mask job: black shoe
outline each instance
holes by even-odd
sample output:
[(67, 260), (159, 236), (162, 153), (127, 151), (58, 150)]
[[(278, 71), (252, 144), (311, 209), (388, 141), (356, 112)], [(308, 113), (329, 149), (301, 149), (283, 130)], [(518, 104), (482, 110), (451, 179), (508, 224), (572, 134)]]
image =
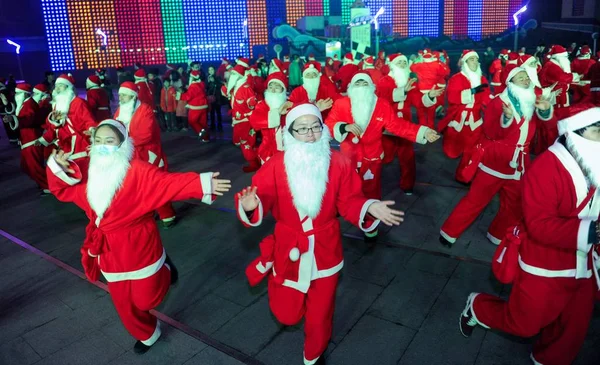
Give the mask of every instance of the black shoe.
[(164, 229), (169, 229), (173, 227), (177, 224), (177, 219), (171, 219), (173, 220), (165, 221), (161, 221)]
[(171, 274), (171, 285), (173, 285), (177, 283), (178, 279), (178, 271), (168, 255), (167, 254), (165, 261), (165, 262), (169, 267)]
[(453, 244), (442, 236), (440, 234), (439, 238), (439, 242), (443, 245), (447, 247), (451, 248)]
[(144, 344), (141, 341), (137, 340), (134, 346), (134, 352), (137, 354), (142, 355), (140, 354), (145, 354), (151, 347)]
[(471, 293), (468, 298), (466, 305), (460, 316), (459, 323), (459, 328), (463, 336), (467, 338), (470, 337), (474, 329), (478, 323), (473, 314), (471, 309), (472, 303), (475, 297), (475, 293)]
[(325, 359), (323, 355), (321, 355), (314, 365), (326, 365), (326, 363)]
[(378, 230), (374, 230), (376, 231), (370, 232), (372, 234), (368, 235), (365, 233), (363, 236), (364, 238), (364, 242), (370, 245), (374, 245), (377, 242), (378, 238)]

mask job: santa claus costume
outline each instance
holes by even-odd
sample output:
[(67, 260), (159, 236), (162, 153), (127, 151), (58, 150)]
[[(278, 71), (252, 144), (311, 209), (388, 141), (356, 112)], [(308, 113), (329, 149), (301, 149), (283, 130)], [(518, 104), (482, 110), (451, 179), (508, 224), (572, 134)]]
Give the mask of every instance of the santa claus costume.
[(354, 62), (354, 58), (351, 53), (347, 53), (344, 57), (343, 64), (339, 69), (333, 79), (334, 84), (337, 86), (339, 92), (345, 95), (347, 91), (347, 88), (352, 78), (359, 70), (358, 66)]
[(104, 120), (111, 118), (110, 103), (109, 97), (105, 90), (102, 87), (102, 82), (99, 77), (95, 75), (91, 75), (86, 79), (87, 101), (90, 110), (94, 115), (96, 122), (99, 123)]
[(327, 57), (325, 62), (325, 66), (323, 67), (324, 73), (324, 74), (328, 79), (333, 81), (333, 77), (335, 76), (336, 72), (334, 68), (333, 60), (331, 57)]
[[(38, 120), (37, 125), (41, 126), (43, 130), (49, 129), (46, 122), (48, 116), (52, 110), (51, 99), (48, 88), (45, 84), (41, 83), (36, 85), (33, 89), (32, 97), (38, 105), (38, 111), (37, 116)], [(57, 144), (53, 143), (47, 146), (43, 146), (44, 152), (44, 157), (43, 161), (45, 162), (48, 158), (54, 149), (57, 148)]]
[(386, 70), (387, 59), (386, 56), (385, 51), (379, 51), (376, 59), (374, 63), (374, 67), (382, 73), (382, 75), (387, 75), (387, 71), (390, 69)]
[[(440, 231), (441, 243), (451, 247), (461, 235), (476, 219), (496, 194), (500, 193), (500, 208), (488, 229), (487, 238), (493, 243), (498, 245), (509, 227), (516, 225), (522, 217), (521, 198), (521, 180), (530, 163), (530, 142), (534, 136), (537, 123), (552, 119), (551, 105), (548, 101), (548, 110), (542, 111), (535, 109), (536, 96), (533, 83), (529, 83), (527, 87), (517, 85), (512, 81), (515, 76), (526, 77), (526, 70), (512, 64), (504, 69), (508, 72), (505, 90), (491, 101), (486, 110), (481, 129), (483, 134), (477, 147), (484, 152), (480, 161), (470, 161), (470, 163), (480, 163), (468, 193), (461, 200), (444, 223)], [(503, 108), (509, 108), (509, 118)]]
[(304, 365), (324, 364), (323, 355), (331, 338), (336, 289), (340, 271), (344, 265), (338, 214), (365, 232), (374, 230), (380, 222), (367, 214), (371, 206), (380, 202), (366, 198), (361, 192), (361, 182), (349, 161), (340, 152), (330, 150), (330, 135), (327, 128), (313, 134), (321, 134), (320, 138), (312, 143), (298, 140), (292, 135), (297, 118), (308, 115), (315, 116), (323, 123), (318, 108), (311, 104), (302, 104), (292, 109), (287, 115), (284, 136), (284, 152), (275, 155), (265, 163), (252, 179), (252, 187), (255, 195), (247, 198), (254, 200), (256, 208), (248, 213), (244, 208), (247, 190), (236, 196), (238, 218), (248, 227), (255, 227), (261, 224), (265, 215), (270, 211), (276, 222), (274, 233), (263, 240), (260, 245), (261, 255), (247, 267), (246, 274), (251, 285), (256, 285), (263, 277), (268, 277), (268, 292), (270, 309), (279, 322), (285, 325), (295, 325), (304, 318)]
[[(314, 62), (310, 62), (305, 64), (302, 76), (303, 80), (303, 85), (293, 90), (288, 99), (294, 104), (312, 103), (315, 104), (323, 102), (329, 99), (331, 102), (335, 102), (340, 96), (335, 88), (334, 84), (325, 76), (322, 75), (320, 63)], [(321, 110), (324, 118), (326, 119), (331, 107), (330, 105), (328, 108)], [(309, 73), (314, 77), (310, 77)]]
[(227, 68), (230, 64), (230, 62), (224, 57), (223, 56), (221, 63), (216, 71), (216, 76), (223, 80), (225, 79), (225, 73), (227, 69)]
[(590, 100), (595, 106), (600, 106), (600, 57), (595, 64), (591, 66), (588, 72), (587, 78), (589, 78), (590, 82)]
[[(376, 95), (381, 98), (389, 102), (395, 110), (398, 117), (408, 121), (412, 121), (412, 115), (411, 106), (419, 103), (419, 99), (421, 95), (415, 87), (415, 79), (410, 79), (410, 71), (407, 57), (402, 54), (391, 54), (388, 59), (390, 72), (380, 80), (376, 87)], [(411, 141), (392, 135), (384, 134), (382, 141), (384, 154), (383, 163), (391, 163), (397, 155), (401, 172), (400, 187), (405, 193), (409, 195), (413, 192), (416, 176), (416, 163), (413, 145)]]
[(590, 102), (590, 79), (588, 73), (592, 65), (598, 62), (590, 57), (592, 52), (589, 46), (582, 46), (579, 50), (577, 58), (572, 61), (571, 66), (572, 72), (581, 76), (579, 82), (574, 82), (571, 86), (573, 90), (573, 103), (584, 102)]
[(17, 124), (16, 117), (14, 117), (16, 106), (14, 101), (14, 97), (13, 93), (8, 90), (4, 84), (5, 80), (2, 78), (0, 78), (0, 117), (4, 126), (5, 131), (9, 140), (9, 143), (13, 144), (17, 144), (19, 140), (19, 134), (17, 129)]
[(247, 71), (249, 74), (248, 78), (251, 80), (251, 84), (256, 96), (259, 101), (263, 100), (264, 92), (266, 89), (266, 85), (265, 81), (258, 73), (258, 66), (253, 64)]
[(287, 79), (284, 74), (280, 72), (276, 72), (269, 75), (267, 79), (267, 89), (272, 82), (278, 85), (282, 88), (282, 92), (274, 92), (266, 89), (264, 100), (260, 101), (250, 116), (249, 121), (253, 130), (262, 132), (262, 141), (257, 152), (262, 164), (269, 160), (276, 152), (284, 150), (282, 141), (283, 135), (283, 131), (282, 127), (285, 123), (285, 115), (282, 110), (287, 101)]
[(502, 70), (507, 62), (509, 53), (507, 49), (502, 49), (497, 59), (494, 60), (489, 67), (488, 71), (492, 78), (490, 85), (492, 86), (491, 94), (494, 95), (500, 94), (504, 90), (503, 84), (501, 80), (501, 76)]
[[(129, 102), (121, 103), (115, 114), (114, 118), (120, 121), (125, 125), (134, 146), (134, 158), (144, 161), (157, 167), (162, 170), (167, 171), (168, 167), (167, 159), (162, 149), (159, 126), (156, 122), (152, 106), (141, 102), (136, 98), (138, 97), (136, 85), (132, 82), (128, 81), (123, 83), (119, 89), (119, 94), (124, 94), (134, 97)], [(176, 214), (170, 202), (158, 208), (157, 212), (165, 228), (170, 228), (175, 224), (176, 218)]]
[(38, 140), (41, 136), (43, 132), (42, 127), (42, 122), (39, 118), (39, 108), (37, 103), (32, 97), (32, 89), (30, 85), (25, 83), (21, 83), (16, 85), (15, 94), (16, 109), (15, 114), (17, 121), (17, 125), (19, 132), (19, 143), (21, 150), (21, 159), (20, 166), (22, 171), (26, 174), (37, 184), (43, 195), (50, 193), (48, 186), (44, 164), (44, 148)]
[(271, 60), (269, 68), (269, 74), (280, 72), (285, 76), (287, 81), (287, 70), (284, 66), (284, 62), (278, 59), (279, 58), (275, 58)]
[(438, 61), (430, 50), (427, 49), (419, 52), (423, 61), (419, 63), (413, 63), (410, 70), (417, 75), (417, 87), (422, 95), (421, 102), (417, 107), (417, 111), (419, 124), (424, 125), (432, 129), (434, 128), (436, 109), (438, 103), (438, 99), (441, 100), (441, 96), (430, 98), (428, 94), (432, 89), (442, 89), (446, 86), (445, 82), (439, 82), (449, 74), (449, 69), (445, 64)]
[(190, 84), (185, 92), (181, 96), (181, 100), (187, 102), (186, 108), (188, 109), (188, 123), (202, 142), (210, 142), (210, 130), (208, 127), (208, 101), (206, 95), (205, 85), (201, 79), (200, 71), (192, 71), (190, 74)]
[(365, 59), (363, 64), (362, 67), (363, 71), (367, 72), (369, 74), (375, 85), (377, 85), (382, 77), (383, 77), (383, 74), (381, 70), (376, 68), (375, 66), (375, 62), (374, 57), (370, 56)]
[(141, 68), (134, 73), (135, 84), (138, 89), (138, 93), (140, 102), (147, 104), (152, 107), (154, 107), (154, 100), (151, 87), (150, 88), (145, 70)]
[(573, 363), (583, 343), (591, 320), (595, 297), (600, 284), (598, 272), (598, 255), (593, 246), (598, 247), (600, 232), (598, 221), (600, 209), (600, 166), (597, 152), (600, 142), (582, 137), (582, 130), (592, 125), (597, 131), (600, 118), (600, 108), (592, 108), (560, 121), (559, 126), (561, 137), (549, 149), (536, 159), (523, 181), (523, 203), (525, 235), (522, 235), (519, 248), (518, 269), (508, 301), (489, 294), (472, 293), (460, 318), (460, 331), (468, 338), (476, 325), (498, 330), (522, 337), (532, 337), (540, 333), (534, 344), (531, 359), (534, 364), (561, 365)]
[[(482, 110), (490, 100), (490, 93), (487, 80), (482, 74), (478, 54), (471, 50), (464, 50), (460, 59), (461, 71), (450, 78), (448, 85), (448, 111), (446, 117), (438, 124), (438, 130), (443, 133), (443, 151), (446, 156), (453, 159), (463, 156), (456, 171), (456, 179), (463, 183), (468, 183), (461, 180), (462, 170), (468, 165), (472, 152), (482, 133), (481, 125), (483, 125)], [(477, 63), (475, 72), (468, 63), (468, 61)]]
[(61, 201), (74, 203), (84, 211), (89, 219), (85, 240), (81, 249), (83, 267), (89, 281), (97, 281), (101, 272), (108, 283), (108, 290), (121, 321), (130, 334), (138, 340), (134, 347), (135, 352), (144, 353), (157, 341), (161, 334), (159, 322), (149, 311), (158, 306), (165, 296), (175, 276), (162, 244), (153, 215), (154, 210), (172, 200), (200, 199), (208, 205), (213, 201), (212, 189), (213, 173), (168, 173), (134, 157), (134, 147), (123, 124), (114, 120), (106, 120), (100, 125), (113, 127), (124, 139), (119, 146), (96, 144), (92, 146), (88, 180), (82, 179), (82, 172), (77, 163), (71, 162), (68, 169), (60, 165), (54, 157), (48, 161), (48, 175), (51, 192)]

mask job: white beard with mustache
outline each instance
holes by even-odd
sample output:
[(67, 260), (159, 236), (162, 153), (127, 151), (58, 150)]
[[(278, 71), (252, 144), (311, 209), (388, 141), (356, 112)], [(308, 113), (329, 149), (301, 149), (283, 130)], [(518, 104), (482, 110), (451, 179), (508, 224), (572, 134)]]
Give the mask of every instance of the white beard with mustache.
[(348, 88), (348, 96), (351, 102), (351, 110), (354, 121), (364, 132), (368, 126), (374, 110), (377, 100), (375, 93), (375, 85), (361, 86), (350, 85)]
[(318, 93), (320, 82), (320, 77), (309, 79), (311, 78), (303, 78), (303, 86), (307, 93), (310, 102), (312, 102), (316, 101), (316, 98)]
[(471, 86), (471, 88), (474, 88), (480, 85), (481, 85), (481, 81), (482, 73), (481, 67), (479, 64), (476, 71), (472, 71), (470, 67), (468, 66), (466, 62), (463, 62), (461, 69), (462, 73), (469, 79)]
[(398, 88), (404, 88), (407, 83), (409, 79), (410, 71), (408, 68), (409, 67), (403, 68), (395, 64), (390, 64), (390, 75), (394, 80)]
[(284, 164), (287, 178), (294, 205), (300, 216), (306, 215), (312, 219), (316, 218), (320, 212), (323, 198), (327, 189), (329, 166), (330, 166), (331, 154), (330, 144), (331, 136), (327, 127), (324, 126), (320, 139), (312, 143), (303, 142), (295, 139), (287, 130), (283, 132), (284, 156)]
[(19, 116), (19, 114), (22, 108), (24, 102), (26, 98), (26, 94), (21, 92), (15, 94), (16, 111), (14, 115)]
[(69, 110), (71, 101), (75, 98), (75, 92), (70, 88), (69, 88), (59, 94), (57, 90), (54, 90), (52, 94), (53, 98), (52, 104), (55, 110), (60, 112), (65, 115), (68, 115)]
[(229, 78), (227, 82), (227, 91), (231, 94), (233, 94), (233, 91), (236, 86), (237, 82), (242, 78), (239, 74), (235, 73), (231, 73)]
[(514, 82), (508, 82), (508, 90), (512, 96), (514, 96), (519, 102), (522, 115), (527, 119), (525, 120), (530, 120), (533, 115), (535, 108), (536, 96), (533, 83), (530, 83), (529, 88), (524, 88), (513, 83)]
[(287, 98), (285, 91), (283, 92), (272, 92), (266, 89), (264, 93), (265, 101), (271, 110), (279, 110), (280, 107), (286, 102)]
[(135, 98), (128, 102), (122, 103), (120, 103), (118, 120), (122, 122), (128, 127), (129, 124), (135, 111), (136, 102)]
[(541, 84), (540, 84), (538, 75), (537, 70), (537, 66), (526, 66), (524, 65), (523, 67), (526, 71), (533, 85), (537, 87), (541, 88)]
[(43, 99), (45, 99), (45, 95), (42, 93), (36, 92), (34, 91), (32, 95), (32, 97), (39, 105), (39, 102)]
[(98, 218), (102, 219), (103, 215), (110, 205), (116, 193), (120, 188), (130, 167), (130, 162), (132, 158), (134, 149), (132, 139), (127, 139), (120, 147), (117, 151), (107, 156), (96, 155), (90, 151), (90, 162), (88, 172), (88, 179), (86, 188), (87, 198), (91, 208), (96, 212)]
[(566, 135), (566, 143), (567, 147), (581, 168), (584, 174), (591, 184), (597, 188), (600, 188), (600, 159), (598, 156), (600, 149), (600, 142), (589, 140), (573, 132), (568, 132)]
[(571, 64), (568, 58), (568, 56), (560, 56), (553, 59), (561, 68), (565, 73), (571, 73)]

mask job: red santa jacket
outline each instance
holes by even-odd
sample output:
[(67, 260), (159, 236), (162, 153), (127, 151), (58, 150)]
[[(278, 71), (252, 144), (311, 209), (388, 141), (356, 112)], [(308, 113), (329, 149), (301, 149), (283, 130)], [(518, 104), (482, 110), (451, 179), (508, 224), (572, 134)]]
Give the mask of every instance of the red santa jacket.
[(38, 124), (44, 129), (48, 129), (48, 128), (46, 124), (46, 120), (48, 116), (52, 110), (51, 100), (48, 96), (48, 98), (40, 99), (38, 103), (38, 118), (39, 120)]
[(501, 79), (501, 72), (503, 68), (502, 63), (500, 59), (495, 59), (490, 65), (488, 70), (491, 75), (492, 75), (492, 80), (491, 84), (494, 88), (494, 94), (499, 94), (499, 92), (496, 92), (496, 87), (500, 87), (503, 85)]
[(267, 238), (267, 244), (261, 244), (261, 256), (248, 267), (247, 274), (251, 276), (266, 276), (272, 272), (275, 280), (283, 285), (307, 293), (312, 280), (332, 276), (343, 268), (343, 252), (338, 214), (351, 223), (366, 232), (374, 230), (380, 222), (368, 220), (366, 213), (369, 206), (376, 201), (365, 199), (361, 189), (361, 180), (349, 161), (337, 151), (332, 151), (327, 186), (319, 213), (313, 218), (306, 216), (298, 211), (294, 205), (291, 190), (288, 186), (283, 153), (276, 154), (257, 171), (252, 180), (252, 185), (257, 187), (257, 195), (260, 199), (259, 206), (251, 217), (247, 217), (236, 195), (236, 203), (238, 218), (247, 226), (255, 227), (261, 224), (265, 215), (270, 211), (276, 222), (274, 235)]
[(94, 116), (97, 123), (99, 123), (106, 119), (111, 118), (110, 106), (110, 102), (109, 97), (106, 91), (99, 87), (94, 88), (87, 90), (87, 102), (90, 109)]
[(259, 76), (254, 76), (252, 77), (253, 83), (253, 89), (257, 98), (257, 100), (263, 100), (264, 98), (264, 93), (267, 87), (265, 79)]
[(417, 125), (397, 117), (397, 113), (389, 103), (382, 98), (377, 98), (376, 104), (370, 120), (367, 126), (363, 131), (363, 136), (352, 136), (348, 138), (348, 132), (342, 134), (341, 126), (355, 123), (352, 115), (350, 97), (343, 97), (334, 103), (333, 107), (328, 117), (325, 122), (334, 137), (340, 144), (340, 150), (356, 164), (364, 160), (373, 161), (383, 160), (384, 154), (382, 143), (382, 138), (384, 131), (411, 141), (423, 144), (426, 143), (424, 135), (427, 129), (427, 127)]
[(387, 75), (387, 76), (382, 77), (376, 88), (376, 95), (381, 98), (389, 102), (397, 112), (397, 116), (408, 121), (412, 121), (412, 117), (411, 106), (415, 106), (420, 103), (421, 95), (415, 87), (407, 93), (406, 92), (404, 87), (397, 87), (395, 80), (391, 76)]
[[(160, 135), (160, 130), (158, 124), (155, 120), (154, 113), (151, 106), (137, 101), (134, 113), (130, 121), (127, 125), (129, 136), (133, 141), (134, 145), (134, 158), (147, 162), (160, 168), (167, 168), (168, 166), (166, 157), (163, 153)], [(114, 118), (119, 120), (120, 107), (116, 112)]]
[(247, 81), (233, 90), (231, 101), (231, 105), (232, 125), (244, 122), (248, 122), (249, 118), (257, 104), (258, 101), (254, 91)]
[(132, 160), (121, 186), (114, 195), (105, 197), (110, 203), (105, 211), (97, 212), (91, 207), (87, 197), (87, 181), (82, 181), (81, 171), (76, 163), (71, 163), (71, 168), (75, 170), (75, 174), (66, 174), (54, 159), (49, 159), (47, 169), (47, 173), (50, 191), (61, 201), (74, 203), (84, 211), (89, 220), (86, 230), (86, 237), (82, 247), (82, 262), (88, 279), (95, 281), (101, 271), (108, 282), (143, 279), (152, 276), (163, 266), (166, 256), (154, 218), (154, 211), (168, 202), (194, 198), (208, 204), (212, 202), (211, 187), (212, 173), (199, 174), (193, 173), (168, 173), (139, 160)]
[(600, 190), (590, 188), (584, 174), (575, 159), (561, 142), (557, 142), (535, 160), (523, 181), (523, 210), (528, 239), (521, 243), (519, 264), (522, 270), (536, 276), (555, 278), (572, 278), (579, 279), (592, 277), (594, 268), (591, 246), (588, 241), (590, 226), (599, 218), (600, 206)]
[(40, 119), (38, 118), (39, 112), (39, 107), (33, 98), (29, 97), (23, 101), (21, 108), (16, 110), (16, 114), (18, 121), (18, 128), (20, 135), (19, 141), (21, 145), (21, 149), (25, 149), (34, 145), (42, 135), (42, 125)]
[(265, 100), (259, 102), (249, 118), (249, 121), (252, 127), (256, 131), (261, 131), (262, 135), (262, 141), (258, 149), (258, 154), (261, 160), (264, 163), (276, 153), (283, 150), (282, 142), (281, 127), (285, 125), (285, 115), (280, 115), (278, 110), (271, 110)]
[(175, 113), (177, 104), (176, 95), (176, 91), (174, 87), (171, 86), (167, 89), (163, 87), (161, 90), (161, 101), (160, 106), (162, 111), (166, 113)]
[(75, 159), (87, 157), (87, 151), (90, 144), (89, 137), (83, 133), (97, 126), (93, 115), (89, 109), (87, 103), (77, 96), (71, 101), (68, 113), (67, 118), (61, 121), (52, 121), (49, 114), (46, 120), (46, 130), (43, 135), (39, 140), (45, 147), (56, 140), (60, 149), (66, 153), (71, 153), (70, 159), (75, 160)]
[[(446, 91), (448, 96), (448, 110), (444, 119), (439, 123), (438, 130), (442, 131), (447, 127), (453, 128), (459, 133), (466, 125), (473, 131), (480, 127), (483, 123), (482, 116), (482, 109), (490, 102), (490, 92), (489, 87), (485, 87), (482, 92), (474, 94), (471, 92), (472, 86), (470, 81), (464, 73), (460, 72), (451, 77), (448, 83), (448, 87)], [(481, 85), (489, 83), (486, 78), (482, 76), (480, 81)]]
[(411, 65), (411, 71), (417, 75), (417, 87), (422, 92), (429, 92), (435, 84), (439, 88), (444, 87), (446, 84), (445, 80), (451, 70), (443, 63), (436, 61), (432, 62), (425, 62), (415, 63)]
[[(327, 99), (331, 98), (334, 103), (337, 100), (341, 97), (338, 93), (333, 83), (326, 76), (321, 76), (318, 91), (315, 100), (310, 100), (307, 92), (304, 87), (298, 87), (293, 90), (289, 97), (289, 101), (295, 104), (310, 103), (315, 103), (318, 101)], [(330, 110), (322, 111), (322, 115), (325, 120)]]
[(568, 107), (570, 104), (570, 100), (568, 92), (570, 85), (573, 81), (573, 74), (564, 72), (560, 66), (552, 60), (544, 64), (539, 74), (539, 79), (541, 86), (545, 88), (553, 85), (556, 83), (552, 90), (555, 91), (560, 89), (562, 92), (556, 99), (556, 107)]
[(600, 61), (598, 61), (593, 65), (591, 66), (588, 72), (587, 77), (590, 81), (590, 83), (591, 91), (596, 92), (600, 92)]
[(191, 110), (200, 110), (208, 108), (208, 103), (204, 83), (200, 81), (201, 82), (195, 82), (190, 85), (189, 86), (186, 92), (183, 93), (180, 100), (187, 101), (187, 108)]
[(154, 100), (153, 95), (151, 89), (146, 81), (137, 81), (136, 85), (138, 89), (138, 100), (139, 100), (143, 103), (150, 105), (152, 107), (154, 107)]
[(332, 80), (338, 88), (339, 93), (346, 93), (348, 85), (353, 77), (359, 70), (358, 66), (354, 64), (347, 64), (340, 67), (339, 70)]

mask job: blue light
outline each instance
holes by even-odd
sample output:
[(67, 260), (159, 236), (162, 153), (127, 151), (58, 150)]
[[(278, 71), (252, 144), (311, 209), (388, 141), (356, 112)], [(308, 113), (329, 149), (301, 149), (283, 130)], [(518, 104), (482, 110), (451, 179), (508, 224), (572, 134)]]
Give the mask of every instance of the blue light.
[(74, 69), (75, 66), (69, 21), (67, 14), (67, 2), (64, 0), (43, 0), (42, 5), (43, 15), (45, 24), (47, 40), (49, 48), (51, 67), (53, 71), (59, 71), (67, 69)]
[(468, 17), (468, 24), (467, 35), (473, 40), (477, 41), (481, 40), (482, 36), (482, 28), (483, 6), (483, 0), (469, 0)]

